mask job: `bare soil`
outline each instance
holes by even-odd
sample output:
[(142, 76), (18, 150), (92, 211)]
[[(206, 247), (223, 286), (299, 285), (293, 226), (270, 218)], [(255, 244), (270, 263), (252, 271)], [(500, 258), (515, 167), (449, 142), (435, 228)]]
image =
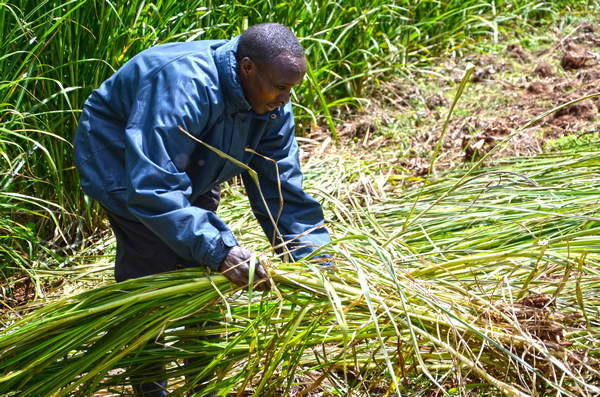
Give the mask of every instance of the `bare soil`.
[[(476, 66), (473, 76), (454, 112), (442, 143), (437, 169), (449, 168), (477, 160), (500, 142), (534, 118), (569, 101), (600, 92), (600, 35), (591, 24), (581, 24), (562, 36), (556, 37), (554, 43), (547, 48), (528, 50), (517, 44), (510, 44), (496, 53), (463, 57), (460, 61), (446, 61), (436, 72), (434, 77), (421, 75), (387, 82), (374, 93), (364, 111), (346, 119), (338, 125), (341, 147), (352, 147), (363, 154), (386, 149), (399, 152), (397, 158), (402, 167), (416, 175), (426, 174), (432, 154), (441, 134), (442, 126), (468, 60)], [(600, 130), (600, 97), (595, 97), (572, 105), (549, 115), (533, 126), (518, 132), (494, 157), (533, 155), (548, 150), (547, 142), (570, 135), (596, 133)], [(322, 142), (329, 133), (324, 129), (317, 129), (308, 136)]]

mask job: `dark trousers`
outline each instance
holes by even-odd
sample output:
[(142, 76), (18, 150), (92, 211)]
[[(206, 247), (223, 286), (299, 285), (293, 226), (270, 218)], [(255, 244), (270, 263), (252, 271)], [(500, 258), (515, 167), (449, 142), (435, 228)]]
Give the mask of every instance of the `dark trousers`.
[[(201, 266), (201, 264), (188, 261), (180, 257), (165, 243), (142, 223), (124, 218), (107, 210), (107, 215), (112, 229), (116, 238), (115, 278), (118, 282), (164, 272), (172, 271), (182, 267)], [(192, 205), (214, 212), (217, 210), (220, 200), (220, 188), (217, 186), (198, 198)]]
[[(107, 210), (107, 215), (116, 239), (115, 278), (118, 282), (133, 278), (137, 278), (150, 275), (175, 270), (180, 267), (201, 266), (201, 264), (187, 261), (180, 257), (154, 233), (141, 223), (121, 217)], [(150, 397), (160, 397), (167, 396), (167, 380), (143, 384), (134, 384), (133, 387), (137, 396)], [(198, 198), (193, 205), (213, 212), (217, 210), (220, 199), (220, 188), (217, 186), (210, 191)], [(138, 368), (132, 368), (132, 373), (156, 377), (165, 373), (165, 368), (161, 365), (150, 363)], [(193, 366), (193, 360), (186, 360), (186, 365)], [(160, 345), (156, 344), (156, 348), (160, 348)]]

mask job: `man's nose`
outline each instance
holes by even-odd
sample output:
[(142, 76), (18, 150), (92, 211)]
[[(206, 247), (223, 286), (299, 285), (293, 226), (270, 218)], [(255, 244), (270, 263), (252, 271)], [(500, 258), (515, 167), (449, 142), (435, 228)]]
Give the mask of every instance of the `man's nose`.
[(290, 97), (290, 93), (289, 91), (285, 91), (287, 92), (280, 93), (277, 98), (277, 101), (281, 103), (282, 104), (287, 104), (289, 101)]

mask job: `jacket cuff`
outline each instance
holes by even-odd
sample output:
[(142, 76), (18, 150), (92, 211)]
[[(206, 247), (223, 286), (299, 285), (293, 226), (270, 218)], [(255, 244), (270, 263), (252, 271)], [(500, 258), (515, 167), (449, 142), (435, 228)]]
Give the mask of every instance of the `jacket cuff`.
[(235, 246), (239, 245), (237, 241), (231, 232), (227, 231), (228, 232), (221, 232), (221, 236), (217, 240), (213, 250), (209, 254), (205, 256), (203, 263), (214, 271), (218, 271), (218, 269), (221, 264), (225, 259), (231, 249)]

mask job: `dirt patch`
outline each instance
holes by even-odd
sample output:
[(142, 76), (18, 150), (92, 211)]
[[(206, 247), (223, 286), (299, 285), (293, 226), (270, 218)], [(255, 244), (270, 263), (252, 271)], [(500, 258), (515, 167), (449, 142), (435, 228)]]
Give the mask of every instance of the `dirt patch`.
[(497, 72), (496, 68), (493, 66), (488, 66), (486, 67), (477, 69), (473, 74), (472, 81), (472, 82), (476, 83), (483, 82), (489, 80), (493, 80)]
[(530, 58), (528, 54), (526, 52), (520, 45), (516, 44), (509, 44), (507, 47), (507, 51), (510, 56), (522, 62), (529, 62)]
[(373, 132), (376, 130), (376, 123), (374, 119), (363, 118), (359, 120), (354, 121), (343, 124), (339, 131), (343, 135), (350, 139), (356, 139), (354, 138), (362, 139), (369, 136)]
[[(378, 81), (362, 113), (341, 112), (336, 116), (345, 120), (338, 128), (342, 147), (360, 151), (359, 156), (381, 155), (380, 148), (395, 155), (395, 163), (416, 177), (428, 174), (432, 154), (437, 145), (452, 98), (463, 75), (467, 62), (477, 65), (471, 81), (459, 102), (446, 131), (436, 163), (436, 170), (451, 168), (466, 162), (477, 161), (502, 142), (502, 150), (497, 151), (490, 159), (511, 156), (534, 155), (543, 151), (546, 141), (600, 129), (600, 96), (576, 103), (547, 116), (525, 130), (519, 130), (531, 120), (570, 101), (600, 92), (600, 31), (592, 24), (582, 24), (544, 48), (530, 52), (517, 44), (511, 44), (497, 54), (467, 55), (458, 60), (442, 60), (435, 64), (435, 73), (384, 82)], [(331, 135), (325, 128), (309, 132), (308, 137), (322, 143)], [(315, 148), (322, 154), (322, 147), (317, 144)], [(333, 150), (334, 145), (330, 145), (327, 150)], [(513, 137), (506, 143), (507, 136)]]
[(344, 140), (359, 143), (362, 148), (373, 150), (378, 149), (386, 145), (388, 141), (386, 137), (378, 134), (378, 130), (380, 129), (382, 124), (389, 123), (385, 115), (380, 113), (376, 113), (351, 120), (339, 126), (338, 133), (342, 138)]
[(560, 61), (560, 65), (566, 70), (579, 69), (585, 67), (588, 62), (594, 58), (589, 55), (587, 50), (583, 47), (578, 46), (573, 44), (568, 44), (565, 49)]
[[(574, 344), (567, 339), (566, 333), (586, 329), (586, 322), (580, 313), (566, 310), (557, 307), (556, 301), (552, 295), (539, 293), (531, 293), (523, 298), (515, 301), (498, 302), (493, 310), (489, 310), (485, 312), (489, 321), (502, 328), (507, 332), (512, 329), (514, 334), (527, 336), (536, 342), (535, 344), (553, 352), (564, 362), (570, 364), (577, 369), (582, 377), (594, 377), (599, 364), (598, 360), (587, 353), (576, 349), (568, 349)], [(532, 365), (546, 376), (551, 376), (557, 370), (550, 363), (539, 360), (538, 348), (531, 348), (534, 343), (528, 342), (521, 344), (517, 342), (509, 348), (516, 355)]]
[[(499, 81), (507, 90), (507, 97), (512, 94), (510, 102), (501, 110), (503, 115), (479, 120), (478, 127), (472, 128), (470, 132), (465, 132), (464, 128), (465, 120), (457, 121), (453, 124), (453, 129), (463, 133), (461, 148), (465, 154), (465, 159), (477, 157), (494, 146), (499, 134), (491, 126), (504, 126), (503, 132), (506, 136), (506, 128), (513, 130), (522, 127), (526, 122), (543, 113), (570, 101), (600, 92), (600, 71), (598, 71), (598, 55), (594, 50), (600, 43), (600, 38), (592, 25), (581, 25), (570, 37), (558, 41), (545, 52), (543, 57), (535, 66), (531, 75), (524, 76), (524, 82), (515, 84)], [(545, 139), (559, 137), (594, 127), (593, 123), (600, 116), (600, 98), (596, 97), (566, 107), (545, 118), (533, 128), (531, 128), (519, 137), (519, 142), (509, 144), (504, 154), (513, 155), (532, 154), (541, 151)], [(520, 46), (508, 46), (507, 50), (512, 56), (524, 61)], [(558, 74), (553, 71), (552, 61), (561, 65), (565, 72)], [(470, 136), (469, 143), (464, 143)]]
[(579, 29), (579, 33), (568, 39), (564, 42), (569, 43), (582, 44), (588, 46), (600, 47), (600, 39), (597, 34), (594, 30), (594, 28), (590, 25), (586, 28)]
[(429, 169), (430, 163), (427, 162), (427, 159), (419, 157), (414, 157), (404, 160), (400, 160), (400, 165), (406, 169), (411, 170), (413, 175), (418, 176), (423, 176), (429, 174)]
[(573, 344), (565, 339), (565, 333), (568, 328), (575, 327), (583, 327), (582, 316), (578, 313), (568, 313), (558, 310), (553, 297), (547, 294), (531, 294), (513, 303), (505, 303), (497, 306), (500, 312), (517, 321), (517, 324), (512, 324), (507, 323), (505, 318), (499, 313), (491, 312), (491, 318), (494, 322), (502, 324), (503, 327), (517, 327), (539, 340), (551, 348), (559, 350), (566, 346)]
[(17, 310), (22, 315), (33, 309), (35, 299), (46, 296), (51, 291), (55, 291), (65, 283), (65, 279), (62, 278), (39, 280), (37, 286), (34, 281), (26, 272), (21, 274), (13, 275), (5, 280), (4, 286), (0, 286), (0, 315)]
[[(483, 96), (484, 100), (480, 103), (470, 104), (458, 103), (467, 108), (468, 116), (454, 116), (442, 144), (443, 152), (438, 164), (442, 167), (451, 167), (459, 162), (478, 160), (512, 133), (524, 126), (527, 122), (549, 110), (575, 99), (600, 91), (600, 74), (592, 50), (600, 40), (589, 26), (586, 31), (567, 40), (560, 40), (533, 63), (524, 49), (517, 45), (509, 45), (506, 51), (509, 57), (524, 63), (532, 62), (531, 66), (523, 65), (522, 69), (532, 71), (514, 80), (507, 80), (497, 71), (511, 69), (501, 58), (495, 59), (486, 55), (477, 64), (483, 65), (474, 73), (473, 82), (487, 82), (479, 91), (502, 92), (501, 96)], [(600, 98), (593, 98), (566, 107), (543, 119), (534, 126), (518, 133), (503, 149), (500, 156), (533, 155), (541, 152), (546, 139), (560, 137), (595, 127), (593, 123), (600, 116)], [(415, 151), (429, 154), (434, 150), (441, 128), (418, 132), (412, 140)], [(439, 114), (438, 106), (445, 106), (438, 93), (427, 101), (427, 124), (440, 126), (446, 109)], [(403, 160), (402, 165), (417, 175), (422, 175), (428, 171), (429, 157), (416, 155), (412, 158)], [(490, 103), (502, 98), (500, 106), (494, 105), (496, 111), (490, 111)], [(553, 64), (563, 66), (564, 72), (556, 73)]]
[(545, 78), (554, 76), (554, 72), (552, 66), (547, 63), (541, 63), (535, 66), (534, 72), (538, 77)]
[(426, 105), (429, 110), (434, 110), (435, 108), (442, 107), (446, 107), (449, 105), (449, 101), (442, 95), (438, 93), (431, 95), (426, 98)]
[(552, 88), (546, 83), (539, 81), (538, 81), (531, 83), (526, 89), (526, 93), (529, 94), (534, 95), (538, 95), (546, 93), (552, 90)]
[[(494, 116), (474, 117), (457, 118), (451, 124), (447, 149), (456, 152), (462, 151), (464, 161), (472, 161), (480, 158), (511, 132), (520, 129), (530, 120), (551, 109), (559, 107), (568, 102), (600, 91), (600, 73), (587, 64), (579, 67), (577, 75), (572, 72), (566, 75), (551, 75), (546, 68), (538, 71), (537, 75), (546, 77), (528, 77), (529, 82), (514, 86), (506, 85), (513, 95), (511, 101)], [(541, 152), (546, 140), (558, 138), (587, 129), (594, 128), (594, 121), (600, 116), (600, 98), (596, 97), (565, 107), (546, 117), (534, 126), (523, 132), (509, 142), (503, 150), (502, 155), (532, 155)], [(458, 154), (447, 156), (456, 159)], [(460, 139), (460, 146), (455, 142)]]
[(577, 75), (577, 79), (583, 83), (591, 83), (595, 82), (600, 79), (600, 70), (599, 70), (595, 68), (589, 68), (591, 69), (587, 69), (580, 71)]
[(556, 128), (564, 130), (574, 130), (579, 125), (586, 120), (593, 121), (598, 113), (598, 109), (593, 102), (589, 101), (588, 102), (576, 103), (555, 113), (551, 124)]
[(4, 304), (3, 306), (0, 306), (0, 312), (20, 306), (34, 299), (35, 297), (35, 287), (31, 279), (28, 277), (17, 278), (13, 277), (5, 284), (9, 287), (1, 287), (1, 298)]
[(569, 106), (558, 111), (554, 114), (554, 118), (557, 119), (563, 118), (567, 116), (572, 117), (578, 120), (582, 119), (592, 121), (595, 117), (598, 112), (593, 102), (589, 101), (588, 102), (576, 103)]
[(470, 118), (465, 121), (462, 127), (457, 130), (456, 139), (460, 139), (465, 161), (474, 161), (478, 160), (501, 140), (510, 133), (510, 128), (505, 121), (499, 119), (488, 121)]

